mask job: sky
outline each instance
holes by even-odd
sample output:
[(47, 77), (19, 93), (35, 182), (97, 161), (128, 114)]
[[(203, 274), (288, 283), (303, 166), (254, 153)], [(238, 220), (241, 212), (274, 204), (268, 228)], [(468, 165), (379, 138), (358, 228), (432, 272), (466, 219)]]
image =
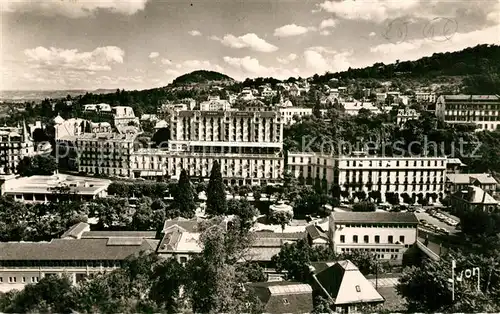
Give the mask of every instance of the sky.
[(247, 78), (272, 76), (279, 79), (332, 72), (371, 65), (376, 62), (390, 63), (399, 60), (413, 60), (439, 52), (455, 51), (480, 44), (500, 44), (500, 0), (467, 0), (457, 1), (409, 0), (170, 0), (0, 0), (1, 28), (0, 49), (0, 90), (47, 90), (120, 88), (137, 90), (165, 86), (178, 76), (199, 69), (218, 71), (239, 80)]

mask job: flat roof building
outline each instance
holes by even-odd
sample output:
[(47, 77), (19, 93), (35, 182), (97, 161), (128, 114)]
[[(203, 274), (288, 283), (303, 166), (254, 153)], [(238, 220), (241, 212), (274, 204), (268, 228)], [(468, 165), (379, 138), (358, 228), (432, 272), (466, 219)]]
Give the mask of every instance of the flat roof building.
[(39, 175), (35, 176), (14, 178), (6, 181), (2, 186), (2, 195), (11, 195), (16, 200), (29, 203), (36, 202), (42, 203), (52, 201), (56, 201), (60, 198), (62, 193), (71, 198), (77, 199), (88, 200), (106, 196), (108, 187), (111, 182), (110, 180), (75, 176), (60, 174), (56, 175), (48, 176)]

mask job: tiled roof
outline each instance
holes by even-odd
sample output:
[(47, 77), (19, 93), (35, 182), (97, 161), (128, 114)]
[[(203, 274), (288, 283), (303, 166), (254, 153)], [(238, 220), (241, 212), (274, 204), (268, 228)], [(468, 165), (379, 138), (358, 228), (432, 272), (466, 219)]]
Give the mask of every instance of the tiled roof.
[(485, 173), (471, 174), (466, 174), (458, 173), (460, 174), (449, 173), (451, 174), (447, 174), (447, 178), (451, 183), (458, 184), (469, 184), (476, 180), (481, 184), (498, 184), (498, 183), (494, 177), (489, 174)]
[(328, 239), (328, 235), (317, 226), (313, 224), (311, 224), (306, 227), (306, 231), (311, 238), (312, 240), (321, 239)]
[(102, 239), (114, 237), (129, 237), (144, 238), (153, 239), (157, 236), (155, 231), (87, 231), (82, 234), (82, 238), (91, 238)]
[(77, 239), (73, 240), (55, 239), (50, 242), (8, 242), (0, 243), (0, 260), (123, 260), (127, 257), (140, 251), (150, 250), (155, 249), (150, 245), (155, 245), (144, 240), (137, 246), (136, 242), (131, 245), (126, 243), (118, 244), (116, 243), (108, 244), (108, 239)]
[(336, 223), (385, 223), (389, 224), (394, 223), (411, 223), (418, 224), (419, 221), (414, 213), (406, 212), (334, 212), (330, 215)]
[(176, 225), (188, 232), (198, 232), (198, 224), (203, 220), (200, 218), (187, 219), (180, 217), (178, 217), (173, 219), (167, 220), (164, 223), (163, 231), (165, 231), (171, 227)]
[(76, 239), (80, 237), (81, 236), (83, 231), (90, 228), (90, 226), (88, 223), (80, 222), (69, 228), (61, 237), (62, 238), (68, 238), (68, 237)]
[(336, 305), (340, 305), (366, 303), (375, 303), (384, 302), (384, 298), (380, 295), (370, 282), (364, 277), (356, 266), (348, 260), (338, 262), (332, 266), (322, 271), (316, 275), (317, 279), (334, 300)]
[(472, 186), (469, 186), (466, 194), (462, 194), (462, 191), (457, 191), (458, 194), (461, 195), (464, 200), (472, 204), (496, 204), (500, 203), (496, 200), (490, 195), (482, 189), (479, 187), (471, 185)]
[(281, 282), (272, 282), (256, 283), (248, 284), (249, 288), (253, 289), (260, 300), (264, 304), (264, 313), (310, 313), (313, 309), (313, 304), (312, 289), (310, 285), (301, 283), (283, 281)]
[(257, 231), (252, 234), (257, 238), (268, 238), (287, 239), (291, 239), (298, 240), (306, 237), (306, 233), (304, 232), (297, 232), (287, 233), (275, 232), (261, 231)]

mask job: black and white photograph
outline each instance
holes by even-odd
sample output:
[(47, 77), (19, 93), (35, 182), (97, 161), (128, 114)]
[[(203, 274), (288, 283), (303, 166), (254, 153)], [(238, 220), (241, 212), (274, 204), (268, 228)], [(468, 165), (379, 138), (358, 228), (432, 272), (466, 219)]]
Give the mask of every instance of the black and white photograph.
[(0, 313), (189, 313), (315, 314), (332, 313), (500, 313), (500, 0), (0, 0)]

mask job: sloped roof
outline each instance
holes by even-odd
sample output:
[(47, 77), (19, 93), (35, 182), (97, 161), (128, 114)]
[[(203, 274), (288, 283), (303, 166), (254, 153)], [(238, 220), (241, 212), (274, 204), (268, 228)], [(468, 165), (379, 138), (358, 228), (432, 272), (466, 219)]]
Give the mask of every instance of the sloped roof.
[(364, 277), (356, 266), (349, 260), (338, 261), (338, 262), (332, 266), (322, 271), (316, 275), (317, 279), (334, 300), (336, 305), (340, 305), (366, 303), (375, 303), (384, 302), (384, 298), (380, 295), (370, 282)]
[(408, 212), (334, 212), (330, 215), (336, 223), (385, 223), (389, 224), (394, 223), (411, 223), (418, 224), (419, 221), (414, 213)]
[(114, 237), (129, 237), (144, 238), (153, 239), (157, 236), (155, 231), (88, 231), (83, 233), (81, 237), (84, 238), (97, 238), (102, 239)]
[(50, 242), (10, 242), (0, 243), (0, 260), (123, 260), (129, 256), (138, 252), (148, 250), (153, 250), (156, 248), (151, 246), (149, 242), (142, 240), (141, 243), (136, 242), (132, 243), (112, 243), (108, 244), (108, 239), (76, 239), (72, 240), (62, 239), (55, 239)]
[(311, 238), (312, 240), (321, 239), (327, 239), (328, 241), (328, 236), (325, 231), (320, 230), (320, 228), (314, 224), (311, 224), (306, 227), (306, 231)]
[(199, 222), (203, 221), (202, 220), (201, 218), (185, 219), (187, 218), (178, 217), (173, 219), (167, 220), (164, 223), (163, 230), (164, 232), (171, 227), (176, 225), (188, 232), (197, 232), (199, 231), (198, 226)]
[(489, 194), (485, 191), (479, 187), (471, 185), (468, 188), (467, 193), (463, 194), (461, 190), (456, 192), (464, 197), (460, 197), (471, 204), (496, 204), (500, 203), (496, 200)]
[(313, 300), (311, 285), (295, 282), (280, 281), (282, 282), (267, 282), (253, 283), (248, 285), (249, 289), (253, 289), (257, 296), (263, 304), (265, 313), (310, 313), (313, 309)]
[(80, 222), (70, 227), (61, 237), (62, 238), (66, 238), (68, 237), (76, 239), (81, 237), (83, 232), (84, 233), (85, 233), (84, 230), (89, 230), (90, 226), (88, 223)]

